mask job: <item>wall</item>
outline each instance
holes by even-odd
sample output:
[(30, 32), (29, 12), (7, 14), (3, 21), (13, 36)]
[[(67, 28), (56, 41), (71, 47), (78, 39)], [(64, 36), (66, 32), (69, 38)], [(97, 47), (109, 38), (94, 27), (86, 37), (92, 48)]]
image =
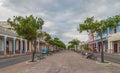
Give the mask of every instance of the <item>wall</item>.
[(10, 39), (9, 44), (9, 51), (12, 51), (12, 41)]
[(117, 32), (120, 32), (120, 26), (117, 27)]
[(0, 39), (0, 51), (3, 51), (2, 47), (3, 49), (3, 41), (4, 40)]
[(120, 40), (118, 43), (118, 51), (120, 54)]

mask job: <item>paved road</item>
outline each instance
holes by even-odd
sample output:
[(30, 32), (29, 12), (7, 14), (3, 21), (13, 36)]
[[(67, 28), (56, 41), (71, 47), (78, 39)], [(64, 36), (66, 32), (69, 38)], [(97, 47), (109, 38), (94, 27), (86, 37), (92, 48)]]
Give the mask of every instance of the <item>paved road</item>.
[(18, 64), (15, 64), (15, 65), (0, 69), (0, 73), (120, 73), (120, 66), (117, 64), (112, 63), (110, 64), (103, 64), (99, 62), (97, 62), (93, 60), (87, 59), (81, 55), (77, 53), (70, 51), (62, 51), (64, 52), (57, 53), (50, 56), (46, 56), (46, 58), (42, 60), (37, 60), (37, 62), (31, 63), (32, 62), (26, 63), (27, 62), (22, 62)]
[[(104, 59), (108, 61), (109, 61), (120, 64), (120, 56), (119, 55), (109, 54), (104, 54)], [(102, 57), (100, 55), (99, 53), (99, 57)]]
[(31, 59), (31, 55), (26, 55), (22, 56), (14, 57), (10, 58), (0, 59), (0, 68), (2, 68), (12, 65), (25, 61)]

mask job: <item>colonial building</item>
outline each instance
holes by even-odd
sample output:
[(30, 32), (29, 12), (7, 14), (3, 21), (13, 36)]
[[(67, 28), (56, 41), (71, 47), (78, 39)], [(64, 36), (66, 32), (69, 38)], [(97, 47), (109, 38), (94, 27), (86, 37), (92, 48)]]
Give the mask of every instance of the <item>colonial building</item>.
[[(113, 28), (114, 27), (109, 27), (106, 32), (104, 32), (102, 33), (103, 43), (103, 48), (104, 52), (111, 53), (120, 53), (120, 26), (115, 27)], [(101, 45), (102, 47), (101, 41), (99, 35), (99, 33), (96, 33), (96, 46), (99, 52), (101, 52)]]
[(120, 53), (120, 26), (118, 26), (114, 28), (109, 28), (112, 30), (108, 32), (111, 33), (109, 34), (108, 41), (108, 52), (111, 53)]
[[(26, 54), (32, 52), (34, 50), (33, 47), (32, 42), (27, 41), (27, 40), (22, 38), (17, 35), (15, 31), (14, 32), (10, 26), (9, 26), (7, 22), (0, 22), (0, 55), (4, 55), (4, 56), (16, 54)], [(37, 42), (38, 43), (37, 46), (37, 51), (40, 51), (41, 48), (45, 48), (45, 45), (42, 45), (45, 43), (40, 39), (38, 39)]]

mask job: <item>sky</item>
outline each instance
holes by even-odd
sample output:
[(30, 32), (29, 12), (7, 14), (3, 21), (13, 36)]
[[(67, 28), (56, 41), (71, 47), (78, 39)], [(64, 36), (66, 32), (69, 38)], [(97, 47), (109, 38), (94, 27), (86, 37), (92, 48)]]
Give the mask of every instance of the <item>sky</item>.
[(120, 14), (120, 0), (0, 0), (0, 21), (5, 21), (9, 18), (11, 18), (14, 16), (27, 16), (32, 14), (33, 15), (36, 17), (41, 17), (45, 22), (43, 26), (43, 31), (45, 31), (49, 33), (52, 37), (57, 37), (59, 38), (66, 43), (73, 39), (77, 39), (81, 41), (86, 41), (88, 40), (88, 36), (86, 32), (80, 33), (77, 30), (78, 25), (82, 23), (88, 17), (94, 16), (96, 20), (105, 19), (111, 16), (115, 15)]

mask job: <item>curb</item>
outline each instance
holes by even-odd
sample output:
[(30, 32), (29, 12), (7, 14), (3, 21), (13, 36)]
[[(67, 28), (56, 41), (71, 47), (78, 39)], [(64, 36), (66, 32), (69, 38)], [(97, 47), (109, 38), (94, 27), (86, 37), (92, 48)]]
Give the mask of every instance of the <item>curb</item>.
[(30, 55), (32, 53), (28, 54), (21, 54), (9, 56), (5, 56), (1, 57), (0, 58), (1, 59), (11, 58), (21, 56)]

